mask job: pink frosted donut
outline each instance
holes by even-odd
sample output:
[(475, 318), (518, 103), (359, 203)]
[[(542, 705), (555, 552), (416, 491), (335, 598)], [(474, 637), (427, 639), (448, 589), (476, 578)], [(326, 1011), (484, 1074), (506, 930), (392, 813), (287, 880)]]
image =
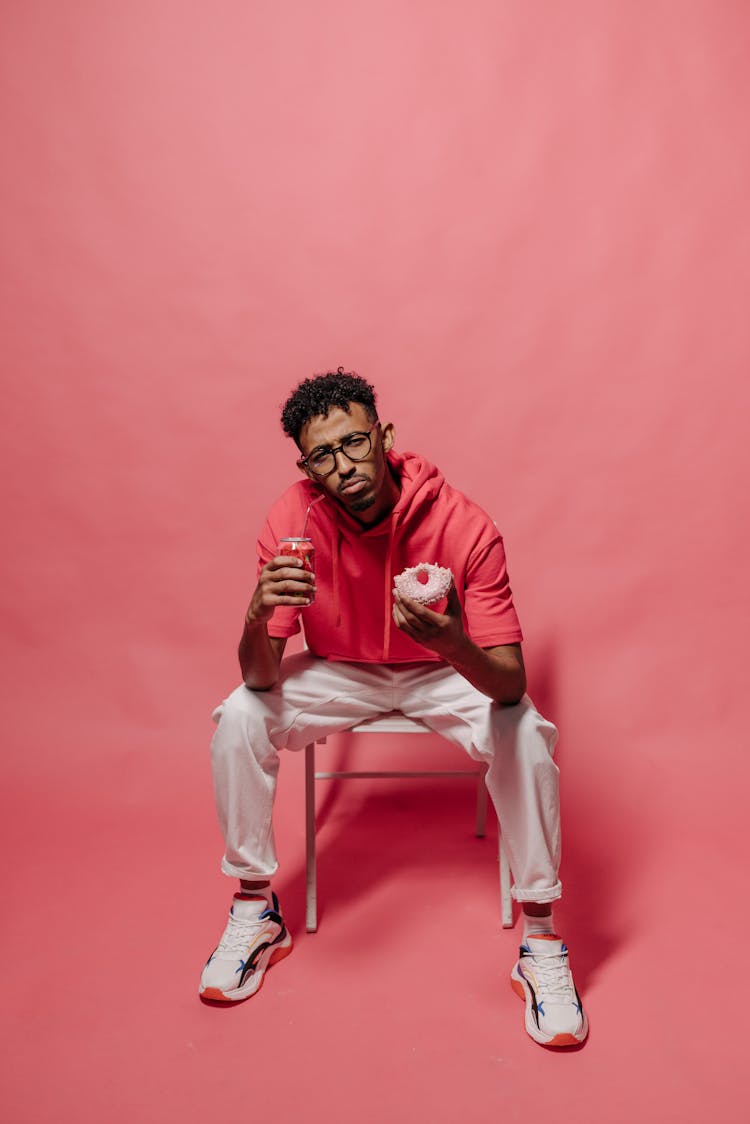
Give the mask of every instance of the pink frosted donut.
[(394, 578), (395, 587), (399, 593), (427, 606), (447, 596), (452, 582), (452, 570), (433, 564), (421, 563), (416, 566), (405, 569)]

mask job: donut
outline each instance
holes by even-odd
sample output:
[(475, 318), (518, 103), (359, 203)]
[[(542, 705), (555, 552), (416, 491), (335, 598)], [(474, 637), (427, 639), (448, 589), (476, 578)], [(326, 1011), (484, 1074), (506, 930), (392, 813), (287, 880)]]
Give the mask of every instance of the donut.
[(453, 578), (451, 570), (434, 564), (426, 563), (421, 563), (416, 566), (405, 569), (393, 579), (398, 593), (425, 605), (431, 604), (447, 596), (449, 592)]

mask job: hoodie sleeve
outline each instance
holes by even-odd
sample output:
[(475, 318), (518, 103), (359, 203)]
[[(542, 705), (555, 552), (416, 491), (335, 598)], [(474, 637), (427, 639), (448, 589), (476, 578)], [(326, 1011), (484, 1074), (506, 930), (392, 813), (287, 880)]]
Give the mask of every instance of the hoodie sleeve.
[(469, 634), (474, 643), (483, 648), (522, 642), (523, 637), (521, 627), (514, 607), (507, 569), (502, 537), (496, 534), (490, 542), (478, 546), (469, 559), (466, 571), (464, 595), (464, 609)]

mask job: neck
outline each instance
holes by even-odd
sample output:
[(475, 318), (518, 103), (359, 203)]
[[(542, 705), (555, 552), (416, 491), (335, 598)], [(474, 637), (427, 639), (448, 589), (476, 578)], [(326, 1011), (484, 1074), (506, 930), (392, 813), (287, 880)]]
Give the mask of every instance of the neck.
[(401, 492), (400, 482), (392, 471), (391, 466), (387, 463), (382, 488), (375, 502), (372, 506), (360, 512), (349, 512), (360, 524), (366, 527), (373, 526), (389, 516), (399, 499)]

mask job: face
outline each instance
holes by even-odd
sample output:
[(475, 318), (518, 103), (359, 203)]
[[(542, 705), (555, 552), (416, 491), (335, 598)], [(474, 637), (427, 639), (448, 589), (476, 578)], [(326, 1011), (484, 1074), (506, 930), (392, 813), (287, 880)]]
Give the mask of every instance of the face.
[(369, 454), (363, 461), (350, 461), (342, 451), (336, 453), (336, 469), (328, 476), (320, 479), (303, 466), (306, 475), (328, 493), (357, 519), (364, 524), (374, 523), (390, 511), (398, 498), (399, 490), (388, 468), (385, 455), (393, 445), (393, 426), (389, 424), (372, 428), (373, 424), (365, 408), (360, 403), (351, 403), (349, 413), (337, 407), (332, 409), (326, 417), (318, 416), (310, 420), (300, 432), (300, 444), (303, 458), (320, 447), (336, 447), (353, 433), (370, 431), (372, 446)]

